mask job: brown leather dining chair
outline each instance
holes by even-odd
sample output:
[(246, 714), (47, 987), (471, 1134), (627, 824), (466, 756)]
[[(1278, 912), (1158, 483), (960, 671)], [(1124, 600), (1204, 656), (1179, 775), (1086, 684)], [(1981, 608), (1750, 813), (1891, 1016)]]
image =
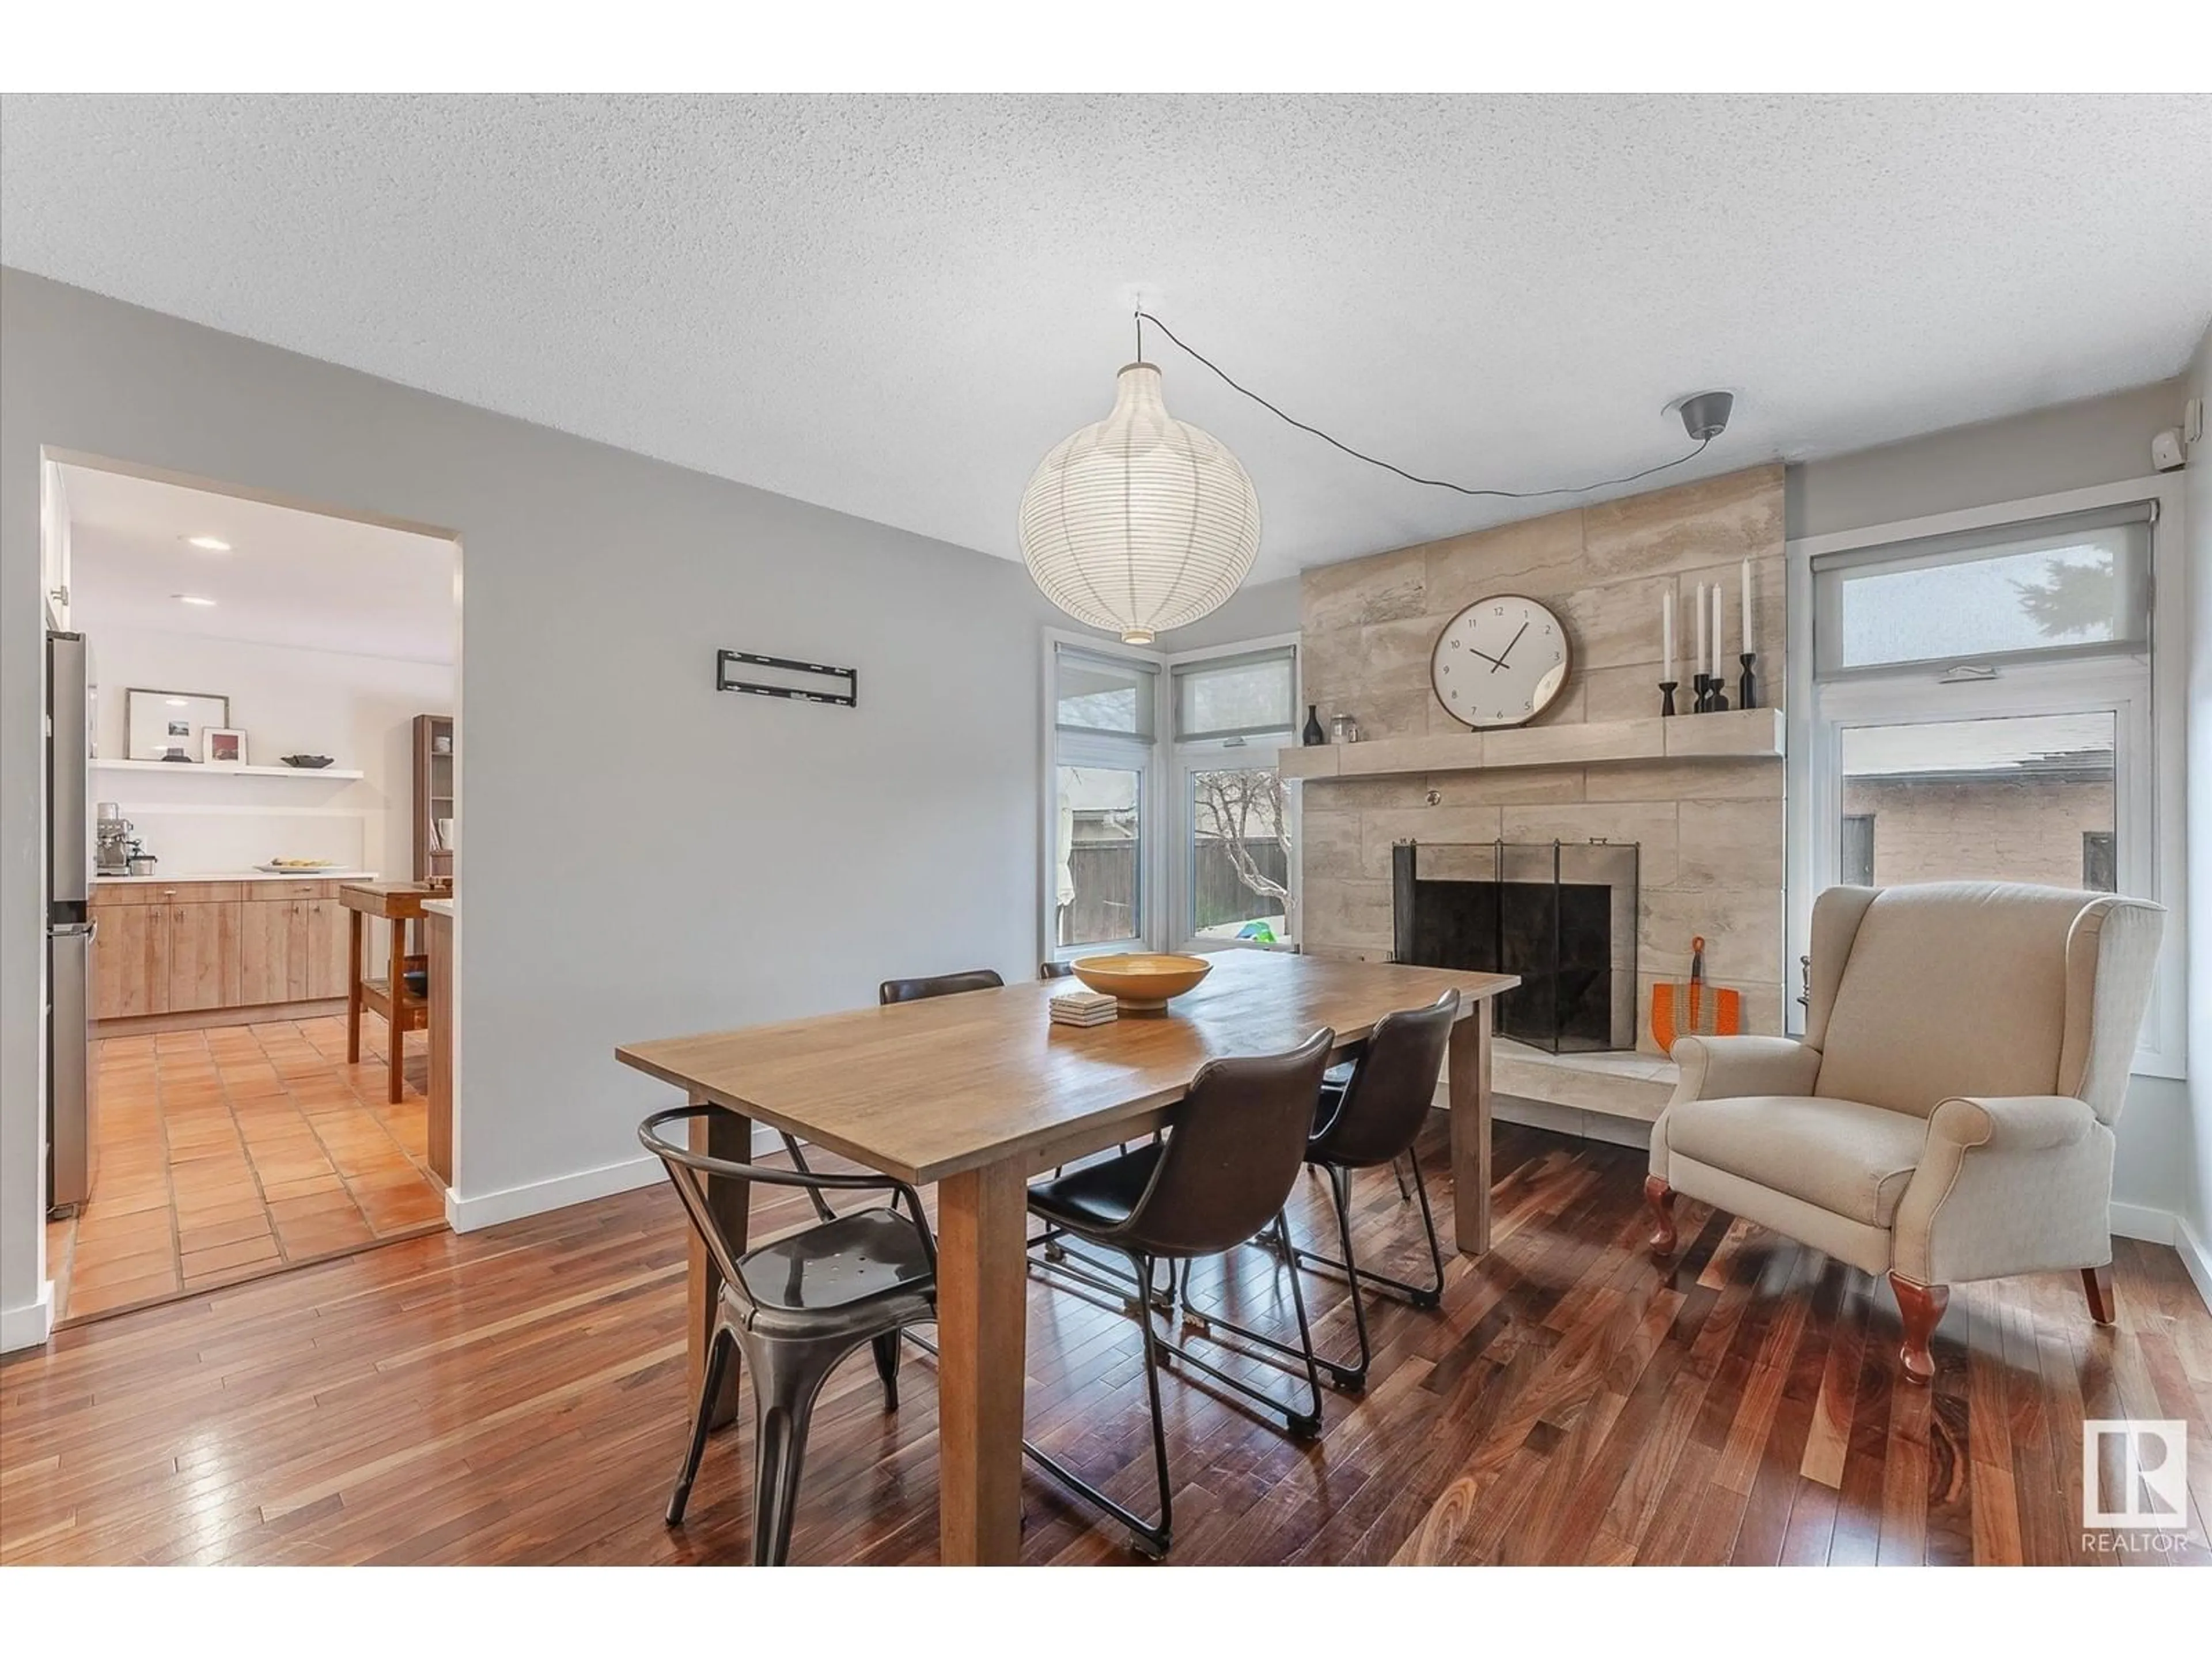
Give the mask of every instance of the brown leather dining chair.
[[(1072, 1236), (1125, 1255), (1135, 1285), (1150, 1285), (1154, 1265), (1218, 1255), (1269, 1231), (1286, 1262), (1291, 1251), (1283, 1210), (1303, 1163), (1322, 1075), (1335, 1041), (1326, 1027), (1286, 1054), (1212, 1060), (1199, 1071), (1172, 1125), (1163, 1138), (1117, 1158), (1079, 1168), (1030, 1188), (1030, 1212)], [(1139, 1553), (1164, 1557), (1171, 1544), (1171, 1485), (1159, 1383), (1163, 1355), (1283, 1417), (1293, 1436), (1307, 1439), (1319, 1432), (1322, 1395), (1296, 1268), (1288, 1272), (1309, 1396), (1304, 1405), (1284, 1401), (1158, 1335), (1149, 1301), (1133, 1297), (1125, 1308), (1140, 1325), (1158, 1486), (1158, 1518), (1148, 1521), (1027, 1440), (1024, 1450), (1054, 1480), (1126, 1524)]]
[[(756, 1417), (752, 1559), (756, 1565), (782, 1565), (787, 1556), (811, 1412), (823, 1382), (836, 1365), (864, 1343), (872, 1346), (890, 1409), (897, 1406), (898, 1343), (908, 1327), (935, 1321), (935, 1249), (915, 1188), (886, 1176), (817, 1174), (720, 1159), (691, 1152), (686, 1144), (690, 1121), (725, 1111), (712, 1104), (693, 1104), (655, 1113), (641, 1125), (639, 1139), (662, 1163), (723, 1282), (693, 1434), (665, 1515), (669, 1526), (680, 1525), (705, 1449), (714, 1402), (732, 1352), (739, 1352), (750, 1371)], [(716, 1220), (708, 1194), (715, 1180), (890, 1195), (889, 1204), (855, 1210), (740, 1254)]]
[[(1343, 1255), (1341, 1261), (1311, 1250), (1297, 1250), (1298, 1262), (1321, 1265), (1345, 1277), (1359, 1347), (1356, 1367), (1323, 1362), (1337, 1385), (1355, 1391), (1364, 1389), (1372, 1356), (1362, 1292), (1362, 1281), (1402, 1295), (1417, 1308), (1436, 1309), (1443, 1289), (1443, 1260), (1415, 1146), (1431, 1110), (1459, 1005), (1458, 992), (1450, 989), (1428, 1007), (1392, 1012), (1378, 1023), (1349, 1079), (1339, 1086), (1323, 1085), (1321, 1110), (1305, 1155), (1308, 1164), (1323, 1170), (1329, 1181)], [(1419, 1286), (1357, 1264), (1351, 1218), (1351, 1172), (1386, 1164), (1396, 1170), (1401, 1159), (1409, 1166), (1431, 1264), (1431, 1284)]]
[(985, 989), (1000, 988), (1005, 982), (995, 970), (982, 969), (931, 976), (887, 980), (879, 984), (879, 1005), (888, 1006)]

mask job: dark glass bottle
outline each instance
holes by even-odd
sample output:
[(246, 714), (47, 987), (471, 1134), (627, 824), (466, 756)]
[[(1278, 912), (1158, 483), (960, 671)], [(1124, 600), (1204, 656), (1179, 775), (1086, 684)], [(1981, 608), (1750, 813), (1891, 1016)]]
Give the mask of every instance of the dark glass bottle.
[(1328, 739), (1323, 727), (1317, 716), (1317, 705), (1309, 705), (1308, 717), (1302, 732), (1302, 744), (1306, 746), (1317, 746), (1325, 744)]

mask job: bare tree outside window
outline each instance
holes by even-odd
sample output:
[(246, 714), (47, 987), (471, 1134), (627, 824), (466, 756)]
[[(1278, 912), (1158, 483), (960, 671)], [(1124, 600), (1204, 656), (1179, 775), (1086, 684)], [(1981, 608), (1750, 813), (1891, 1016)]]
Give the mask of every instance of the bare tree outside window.
[(1291, 843), (1283, 782), (1273, 768), (1241, 768), (1193, 772), (1194, 929), (1200, 933), (1286, 918), (1289, 903), (1288, 876)]

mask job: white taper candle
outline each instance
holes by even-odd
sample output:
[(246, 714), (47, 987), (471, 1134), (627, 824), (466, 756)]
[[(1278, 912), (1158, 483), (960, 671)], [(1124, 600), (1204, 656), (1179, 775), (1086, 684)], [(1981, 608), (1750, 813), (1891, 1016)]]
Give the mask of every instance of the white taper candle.
[(1751, 628), (1753, 602), (1751, 561), (1747, 557), (1742, 560), (1741, 575), (1741, 653), (1749, 656), (1753, 652)]
[(1672, 589), (1662, 592), (1662, 682), (1672, 683), (1675, 681), (1674, 665), (1675, 648), (1674, 632), (1674, 602)]
[(1716, 681), (1723, 678), (1723, 586), (1716, 580), (1711, 588), (1711, 629), (1712, 648), (1711, 672)]
[(1693, 675), (1706, 673), (1709, 658), (1707, 588), (1705, 584), (1698, 583), (1697, 592), (1695, 623), (1696, 647), (1692, 670)]

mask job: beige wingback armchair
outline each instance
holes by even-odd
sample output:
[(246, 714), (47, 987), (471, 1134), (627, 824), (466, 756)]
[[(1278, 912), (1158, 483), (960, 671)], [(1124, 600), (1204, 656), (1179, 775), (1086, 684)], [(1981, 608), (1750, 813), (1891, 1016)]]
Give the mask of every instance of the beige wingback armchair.
[(1683, 1037), (1674, 1048), (1681, 1079), (1654, 1128), (1646, 1193), (1657, 1222), (1651, 1248), (1662, 1259), (1675, 1250), (1674, 1198), (1685, 1194), (1888, 1278), (1901, 1310), (1904, 1370), (1917, 1382), (1932, 1375), (1929, 1343), (1954, 1283), (2032, 1272), (2081, 1269), (2093, 1319), (2112, 1322), (2108, 1218), (2114, 1135), (2148, 994), (2164, 911), (2154, 904), (2112, 896), (2000, 884), (1957, 883), (1878, 889), (1841, 887), (1822, 893), (1813, 909), (1808, 1024), (1803, 1042), (1770, 1036)]

